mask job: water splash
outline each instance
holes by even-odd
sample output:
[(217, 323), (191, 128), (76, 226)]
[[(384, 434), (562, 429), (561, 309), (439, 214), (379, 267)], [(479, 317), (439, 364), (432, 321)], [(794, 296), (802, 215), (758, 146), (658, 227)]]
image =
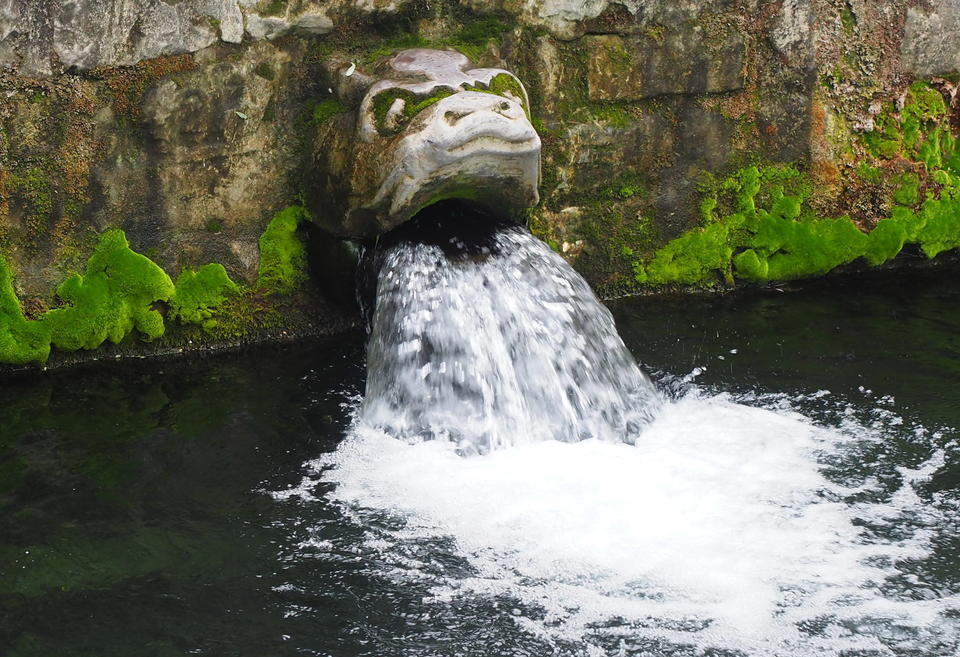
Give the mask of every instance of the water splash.
[[(425, 589), (424, 612), (469, 624), (452, 612), (488, 601), (482, 612), (503, 628), (504, 617), (541, 642), (543, 654), (564, 655), (784, 657), (943, 657), (960, 651), (960, 584), (926, 585), (939, 545), (955, 536), (959, 499), (929, 490), (929, 481), (956, 447), (920, 427), (907, 426), (885, 408), (862, 414), (822, 398), (763, 394), (728, 395), (689, 386), (678, 400), (668, 401), (634, 446), (589, 439), (578, 443), (546, 441), (464, 458), (444, 440), (409, 445), (365, 424), (362, 415), (338, 450), (311, 463), (312, 473), (296, 488), (274, 494), (279, 499), (310, 498), (318, 485), (359, 534), (340, 538), (327, 526), (308, 527), (303, 546), (315, 535), (335, 537), (320, 552), (353, 553), (375, 573), (402, 586)], [(890, 460), (889, 446), (904, 439), (923, 446), (917, 463)], [(816, 404), (824, 411), (816, 421), (798, 410)], [(417, 648), (415, 633), (405, 655), (431, 655)], [(313, 547), (303, 547), (302, 557), (323, 558)], [(465, 641), (461, 654), (474, 654)]]
[(404, 240), (387, 250), (381, 265), (368, 359), (368, 384), (361, 414), (365, 422), (395, 437), (411, 440), (445, 438), (457, 444), (463, 454), (546, 440), (577, 441), (588, 439), (633, 442), (662, 403), (655, 389), (638, 367), (617, 333), (610, 313), (597, 299), (585, 281), (557, 255), (523, 228), (507, 225), (494, 231), (479, 244), (462, 242), (456, 235), (444, 235), (441, 244)]

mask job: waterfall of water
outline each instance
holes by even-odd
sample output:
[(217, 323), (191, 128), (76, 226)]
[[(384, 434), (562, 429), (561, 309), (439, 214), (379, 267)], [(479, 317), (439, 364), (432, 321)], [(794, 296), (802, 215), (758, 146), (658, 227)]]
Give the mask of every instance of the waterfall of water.
[(601, 304), (584, 280), (558, 255), (520, 226), (505, 225), (489, 228), (480, 240), (444, 227), (430, 239), (404, 239), (382, 250), (368, 359), (368, 380), (361, 420), (405, 440), (444, 439), (454, 441), (462, 453), (485, 452), (507, 446), (549, 440), (571, 442), (591, 438), (632, 443), (660, 406), (660, 397), (620, 339), (609, 311)]

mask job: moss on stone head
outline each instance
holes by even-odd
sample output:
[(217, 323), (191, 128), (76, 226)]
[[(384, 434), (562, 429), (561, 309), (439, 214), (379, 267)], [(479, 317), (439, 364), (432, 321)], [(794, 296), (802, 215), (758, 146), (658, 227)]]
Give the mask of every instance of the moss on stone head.
[(328, 122), (334, 117), (348, 110), (346, 107), (336, 99), (329, 98), (320, 101), (315, 104), (312, 111), (312, 115), (311, 119), (314, 125), (322, 125)]
[(258, 272), (258, 287), (271, 292), (291, 292), (301, 285), (307, 275), (306, 267), (307, 263), (305, 246), (297, 231), (300, 223), (310, 221), (311, 217), (308, 211), (300, 206), (291, 206), (275, 214), (259, 241), (260, 251), (260, 262)]
[(476, 85), (464, 85), (466, 90), (492, 94), (511, 99), (520, 104), (529, 119), (531, 115), (527, 95), (521, 83), (512, 75), (505, 73), (500, 73), (492, 78), (487, 85), (480, 84)]

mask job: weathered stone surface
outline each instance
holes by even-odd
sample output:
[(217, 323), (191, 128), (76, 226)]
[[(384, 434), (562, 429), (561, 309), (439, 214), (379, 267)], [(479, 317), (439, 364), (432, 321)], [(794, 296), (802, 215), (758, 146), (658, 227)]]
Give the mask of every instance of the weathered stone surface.
[(289, 20), (278, 17), (264, 17), (254, 14), (247, 15), (246, 28), (247, 32), (253, 39), (273, 39), (293, 31), (299, 30), (311, 34), (328, 34), (334, 27), (333, 21), (322, 11), (301, 14)]
[[(525, 8), (528, 19), (551, 30), (555, 34), (561, 37), (571, 38), (580, 34), (579, 24), (589, 19), (597, 17), (612, 4), (611, 0), (527, 0)], [(634, 15), (646, 3), (642, 0), (625, 0), (615, 3), (624, 7)]]
[(813, 51), (813, 31), (812, 27), (813, 17), (812, 0), (784, 0), (775, 25), (770, 34), (770, 39), (777, 50), (790, 62), (805, 67), (813, 66), (814, 62)]
[[(72, 67), (83, 70), (104, 66), (128, 65), (159, 56), (195, 52), (220, 40), (238, 44), (245, 33), (253, 39), (272, 39), (291, 32), (326, 34), (339, 25), (348, 28), (356, 21), (357, 15), (395, 13), (417, 5), (413, 0), (306, 0), (266, 4), (255, 0), (31, 0), (0, 0), (0, 65), (25, 75), (44, 76)], [(637, 20), (631, 33), (645, 30), (645, 26), (669, 26), (694, 19), (706, 12), (728, 11), (729, 0), (475, 0), (448, 0), (449, 5), (463, 5), (479, 12), (499, 11), (514, 16), (521, 24), (545, 28), (553, 35), (566, 40), (584, 35), (591, 20), (613, 10), (625, 12)], [(750, 11), (761, 0), (740, 0), (743, 10)], [(788, 45), (795, 36), (788, 27), (780, 38)], [(784, 11), (789, 13), (794, 4), (805, 0), (789, 0)]]
[(643, 116), (631, 125), (622, 127), (581, 124), (573, 126), (564, 136), (562, 161), (569, 162), (569, 169), (565, 171), (570, 187), (577, 190), (589, 190), (588, 197), (598, 189), (607, 185), (620, 173), (637, 169), (651, 173), (660, 169), (664, 163), (672, 160), (678, 147), (677, 138), (667, 118), (661, 115), (651, 113)]
[[(277, 182), (296, 164), (291, 143), (267, 117), (267, 108), (276, 95), (273, 82), (255, 74), (255, 69), (266, 66), (282, 71), (289, 61), (284, 52), (261, 45), (248, 51), (242, 59), (208, 62), (178, 79), (161, 81), (147, 96), (143, 107), (143, 120), (152, 144), (149, 154), (150, 180), (157, 204), (151, 214), (159, 220), (164, 238), (156, 246), (166, 259), (182, 265), (216, 260), (249, 281), (254, 277), (257, 265), (257, 240), (262, 230), (260, 226), (265, 210), (275, 206)], [(216, 239), (211, 234), (211, 225), (217, 225)]]
[[(361, 72), (385, 76), (375, 62), (407, 42), (462, 50), (481, 66), (514, 71), (528, 89), (533, 120), (543, 140), (542, 202), (531, 217), (538, 234), (558, 245), (581, 244), (565, 251), (605, 293), (629, 291), (634, 269), (622, 246), (638, 254), (701, 224), (699, 183), (710, 176), (722, 178), (748, 162), (791, 163), (818, 185), (815, 201), (836, 217), (869, 204), (842, 205), (860, 138), (880, 107), (898, 97), (915, 79), (957, 72), (960, 9), (950, 0), (442, 0), (422, 2), (410, 0), (0, 0), (0, 251), (17, 273), (17, 292), (55, 304), (51, 290), (84, 261), (98, 232), (123, 227), (132, 243), (171, 272), (209, 262), (222, 262), (235, 279), (253, 280), (259, 255), (256, 241), (273, 212), (317, 190), (320, 180), (308, 173), (318, 157), (338, 158), (344, 172), (359, 162), (371, 178), (356, 198), (375, 198), (385, 169), (396, 168), (386, 141), (361, 141), (353, 118), (331, 117), (319, 104), (334, 99), (355, 110), (374, 80)], [(322, 134), (334, 127), (365, 152), (325, 145)], [(452, 109), (442, 99), (421, 114), (424, 122)], [(336, 77), (321, 65), (331, 52), (343, 61)], [(339, 221), (344, 215), (329, 209), (318, 214)], [(353, 76), (340, 75), (352, 62), (358, 65)], [(882, 216), (878, 210), (867, 207), (862, 216)]]
[[(142, 2), (130, 0), (5, 0), (6, 8), (0, 8), (0, 49), (3, 53), (2, 60), (28, 75), (49, 75), (60, 67), (86, 69), (102, 66), (130, 64), (158, 56), (197, 51), (221, 38), (238, 43), (242, 34), (242, 17), (236, 0), (195, 0), (172, 4), (157, 0)], [(214, 26), (213, 20), (220, 23), (220, 33)]]
[[(256, 0), (181, 0), (174, 2), (163, 0), (0, 0), (0, 65), (28, 76), (48, 76), (65, 69), (87, 70), (99, 67), (130, 65), (161, 56), (196, 52), (217, 42), (240, 43), (245, 32), (255, 39), (270, 39), (297, 30), (312, 34), (324, 34), (332, 29), (333, 23), (326, 12), (330, 9), (341, 9), (351, 3), (341, 0), (297, 3), (296, 10), (286, 5), (281, 16), (260, 16)], [(381, 9), (372, 2), (368, 10)]]
[(930, 8), (912, 7), (908, 8), (902, 49), (904, 68), (917, 76), (945, 75), (960, 70), (960, 5), (954, 0), (935, 0), (930, 3)]
[(611, 35), (584, 37), (584, 42), (588, 51), (588, 79), (590, 99), (598, 101), (632, 101), (664, 95), (728, 92), (743, 88), (745, 81), (744, 61), (746, 44), (742, 36), (732, 33), (718, 43), (707, 44), (700, 28), (695, 25), (684, 25), (664, 32), (654, 37), (623, 37)]

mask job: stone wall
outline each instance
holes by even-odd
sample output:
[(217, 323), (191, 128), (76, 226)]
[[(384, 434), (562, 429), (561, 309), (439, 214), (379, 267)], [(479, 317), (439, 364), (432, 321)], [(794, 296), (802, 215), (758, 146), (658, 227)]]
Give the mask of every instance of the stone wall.
[[(529, 219), (533, 231), (572, 261), (602, 294), (614, 295), (665, 286), (727, 286), (770, 278), (748, 275), (733, 260), (751, 250), (763, 264), (799, 249), (787, 241), (770, 246), (757, 237), (753, 215), (746, 240), (734, 204), (748, 198), (761, 212), (803, 223), (845, 217), (866, 235), (902, 205), (894, 199), (905, 173), (917, 174), (922, 194), (911, 208), (921, 217), (924, 193), (937, 202), (950, 186), (936, 181), (953, 171), (945, 160), (934, 165), (907, 147), (881, 154), (867, 144), (880, 119), (902, 129), (901, 114), (909, 85), (923, 80), (945, 99), (942, 113), (924, 118), (923, 135), (941, 142), (958, 127), (955, 93), (960, 57), (960, 10), (952, 0), (184, 0), (0, 0), (0, 249), (27, 317), (63, 303), (53, 291), (72, 272), (81, 271), (104, 230), (122, 228), (134, 250), (148, 256), (171, 275), (209, 263), (221, 263), (234, 280), (253, 286), (258, 276), (260, 238), (274, 213), (301, 200), (310, 183), (301, 175), (330, 93), (322, 64), (331, 54), (354, 61), (361, 70), (400, 47), (453, 47), (481, 64), (514, 70), (526, 82), (544, 147), (542, 202)], [(867, 262), (855, 251), (791, 271), (803, 275)], [(777, 215), (772, 209), (780, 197), (800, 200), (797, 216)], [(742, 194), (755, 168), (761, 190)], [(707, 242), (708, 254), (688, 246)]]

